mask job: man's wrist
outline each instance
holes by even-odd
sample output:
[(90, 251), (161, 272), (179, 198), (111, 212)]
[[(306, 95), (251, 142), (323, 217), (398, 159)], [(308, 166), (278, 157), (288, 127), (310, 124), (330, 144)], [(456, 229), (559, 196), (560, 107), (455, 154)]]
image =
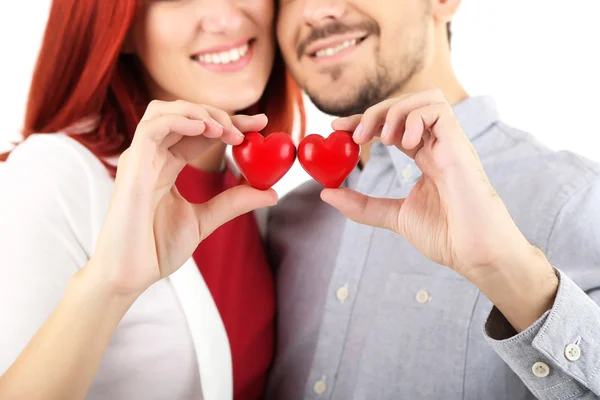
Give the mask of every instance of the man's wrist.
[(522, 252), (511, 252), (508, 258), (500, 259), (496, 263), (487, 267), (485, 272), (479, 274), (477, 278), (470, 279), (481, 290), (500, 311), (517, 332), (521, 332), (529, 327), (553, 306), (559, 284), (559, 280), (553, 268), (545, 256), (539, 249), (527, 244)]

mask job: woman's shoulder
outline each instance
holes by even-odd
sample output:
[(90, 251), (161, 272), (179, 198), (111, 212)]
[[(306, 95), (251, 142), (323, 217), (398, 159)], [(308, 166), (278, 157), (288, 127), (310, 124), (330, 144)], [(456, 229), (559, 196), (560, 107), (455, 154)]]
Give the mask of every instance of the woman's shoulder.
[(79, 142), (63, 134), (33, 134), (13, 149), (5, 163), (0, 163), (0, 208), (10, 207), (21, 211), (27, 204), (30, 216), (34, 208), (37, 215), (54, 216), (62, 211), (66, 215), (85, 215), (91, 213), (96, 214), (94, 209), (102, 207), (111, 193), (113, 181), (107, 169), (95, 155)]
[(103, 216), (108, 206), (112, 192), (113, 181), (107, 169), (93, 153), (74, 139), (62, 134), (36, 134), (30, 136), (13, 149), (6, 162), (0, 164), (0, 220), (6, 221), (4, 231), (0, 228), (0, 236), (16, 229), (23, 230), (33, 229), (41, 235), (45, 228), (49, 235), (59, 233), (74, 243), (78, 242), (87, 252), (91, 249)]
[(91, 151), (74, 139), (66, 135), (59, 133), (55, 134), (35, 134), (28, 137), (13, 149), (5, 163), (0, 164), (1, 172), (1, 186), (6, 189), (12, 186), (32, 185), (38, 188), (38, 194), (51, 187), (53, 192), (68, 193), (75, 193), (84, 190), (89, 191), (97, 187), (111, 187), (113, 180), (106, 167)]
[(79, 175), (84, 173), (101, 176), (109, 176), (108, 171), (96, 156), (84, 146), (74, 139), (61, 133), (54, 134), (33, 134), (23, 141), (12, 150), (4, 166), (12, 174), (29, 174), (36, 172), (44, 175), (57, 174), (61, 177)]

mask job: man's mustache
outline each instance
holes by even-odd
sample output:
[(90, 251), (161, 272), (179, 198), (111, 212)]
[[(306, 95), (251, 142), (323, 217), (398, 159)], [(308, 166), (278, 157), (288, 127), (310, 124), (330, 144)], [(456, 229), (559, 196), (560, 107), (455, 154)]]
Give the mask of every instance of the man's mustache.
[(309, 35), (298, 45), (297, 56), (299, 60), (305, 53), (306, 48), (312, 43), (318, 40), (326, 38), (330, 36), (344, 34), (354, 32), (364, 32), (369, 35), (373, 34), (378, 35), (380, 34), (379, 25), (374, 21), (366, 21), (352, 25), (345, 25), (339, 22), (334, 22), (325, 26), (313, 28)]

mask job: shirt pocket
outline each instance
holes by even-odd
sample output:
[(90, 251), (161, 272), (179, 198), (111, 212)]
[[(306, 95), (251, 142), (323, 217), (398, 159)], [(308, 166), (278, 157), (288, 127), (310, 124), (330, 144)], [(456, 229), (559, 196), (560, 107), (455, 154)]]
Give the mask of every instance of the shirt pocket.
[(445, 399), (462, 398), (467, 343), (473, 312), (479, 293), (475, 286), (458, 275), (456, 277), (391, 273), (374, 314), (361, 354), (359, 370), (354, 393), (356, 399), (382, 399), (395, 398), (418, 399)]

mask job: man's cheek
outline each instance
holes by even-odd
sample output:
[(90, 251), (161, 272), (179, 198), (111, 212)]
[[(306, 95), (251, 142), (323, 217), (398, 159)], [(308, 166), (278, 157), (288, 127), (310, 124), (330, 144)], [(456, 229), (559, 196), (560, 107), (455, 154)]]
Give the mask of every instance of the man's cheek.
[(278, 42), (282, 53), (287, 64), (288, 63), (292, 63), (295, 61), (295, 57), (292, 56), (295, 54), (295, 44), (292, 38), (288, 35), (279, 33), (278, 38)]

